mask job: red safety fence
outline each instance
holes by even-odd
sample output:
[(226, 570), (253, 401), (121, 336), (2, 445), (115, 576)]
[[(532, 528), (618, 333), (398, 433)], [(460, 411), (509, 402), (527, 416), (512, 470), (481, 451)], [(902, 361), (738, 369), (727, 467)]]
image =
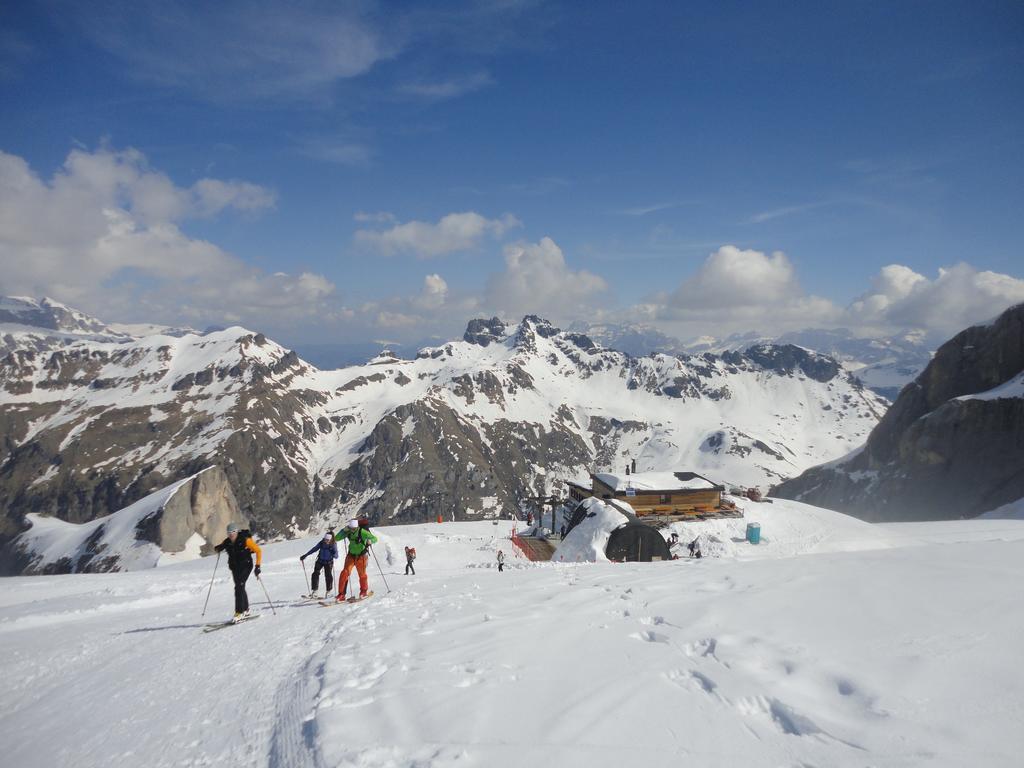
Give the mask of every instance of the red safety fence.
[(542, 553), (538, 551), (533, 545), (533, 540), (528, 538), (520, 537), (514, 532), (510, 538), (514, 546), (530, 561), (548, 561), (550, 558), (550, 553), (546, 551)]

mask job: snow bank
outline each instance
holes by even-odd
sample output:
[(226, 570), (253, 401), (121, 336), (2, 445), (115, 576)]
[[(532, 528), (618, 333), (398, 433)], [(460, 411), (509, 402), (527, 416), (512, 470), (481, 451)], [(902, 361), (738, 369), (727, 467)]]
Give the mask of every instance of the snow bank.
[(1024, 398), (1024, 372), (1022, 372), (1003, 383), (987, 391), (961, 396), (954, 399), (958, 400), (987, 400)]
[(978, 519), (1003, 519), (1024, 520), (1024, 498), (1018, 500), (981, 514)]
[(608, 561), (605, 552), (611, 531), (630, 521), (628, 517), (604, 501), (595, 497), (591, 497), (582, 501), (581, 505), (588, 511), (584, 520), (572, 529), (560, 543), (553, 556), (553, 562), (589, 562)]
[[(954, 768), (1017, 768), (1023, 748), (1024, 668), (1019, 662), (1024, 613), (1017, 608), (1024, 571), (1024, 521), (972, 520), (943, 523), (944, 545), (918, 545), (940, 526), (910, 523), (879, 528), (883, 539), (908, 547), (743, 561), (726, 559), (646, 564), (533, 564), (499, 573), (492, 567), (496, 550), (507, 545), (510, 526), (485, 522), (430, 524), (380, 529), (396, 545), (418, 548), (416, 577), (384, 564), (390, 595), (374, 566), (368, 576), (377, 596), (364, 604), (325, 608), (296, 599), (307, 588), (297, 559), (317, 538), (266, 545), (262, 580), (277, 604), (272, 615), (260, 587), (250, 580), (248, 593), (261, 620), (204, 636), (201, 624), (231, 615), (233, 585), (221, 562), (205, 619), (200, 617), (214, 558), (141, 572), (4, 579), (0, 596), (0, 677), (4, 682), (0, 735), (5, 766), (233, 766), (394, 766), (511, 768), (535, 762), (570, 768), (689, 765), (764, 768), (801, 765)], [(832, 521), (839, 532), (818, 547), (843, 547), (862, 534), (837, 512), (754, 504), (767, 535), (812, 537), (815, 519)], [(555, 713), (547, 731), (518, 727), (529, 713)], [(785, 554), (767, 543), (756, 552)]]
[[(673, 523), (664, 533), (678, 533), (681, 547), (673, 551), (681, 556), (689, 555), (684, 546), (698, 536), (704, 536), (702, 551), (705, 557), (731, 557), (748, 559), (792, 556), (810, 553), (852, 551), (891, 547), (887, 534), (879, 527), (850, 516), (794, 501), (779, 499), (758, 503), (735, 497), (727, 497), (745, 512), (743, 518), (701, 520)], [(761, 525), (761, 539), (758, 545), (750, 545), (745, 538), (747, 525), (754, 522)]]

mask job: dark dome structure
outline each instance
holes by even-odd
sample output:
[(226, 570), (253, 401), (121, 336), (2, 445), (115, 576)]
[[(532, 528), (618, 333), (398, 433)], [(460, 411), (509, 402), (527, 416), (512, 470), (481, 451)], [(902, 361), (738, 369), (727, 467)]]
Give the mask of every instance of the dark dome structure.
[(620, 562), (648, 562), (672, 559), (668, 544), (656, 529), (639, 522), (630, 522), (611, 532), (606, 549), (606, 555), (610, 560)]

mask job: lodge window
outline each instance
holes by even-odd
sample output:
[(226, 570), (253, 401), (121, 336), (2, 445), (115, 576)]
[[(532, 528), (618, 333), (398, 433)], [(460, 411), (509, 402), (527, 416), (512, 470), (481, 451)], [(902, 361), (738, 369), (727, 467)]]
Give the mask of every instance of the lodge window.
[(660, 494), (659, 497), (659, 504), (667, 504), (671, 503), (671, 496), (668, 494)]

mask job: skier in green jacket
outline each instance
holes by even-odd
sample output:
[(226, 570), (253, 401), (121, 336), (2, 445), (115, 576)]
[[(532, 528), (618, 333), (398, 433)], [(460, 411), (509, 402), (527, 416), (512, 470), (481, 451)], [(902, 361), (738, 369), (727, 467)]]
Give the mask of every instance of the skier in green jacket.
[(368, 528), (360, 526), (359, 520), (352, 519), (335, 537), (338, 542), (347, 541), (348, 549), (343, 568), (339, 577), (337, 596), (337, 601), (345, 601), (347, 586), (353, 566), (358, 573), (360, 588), (359, 599), (366, 598), (369, 594), (367, 573), (366, 572), (368, 551), (370, 546), (379, 540)]

